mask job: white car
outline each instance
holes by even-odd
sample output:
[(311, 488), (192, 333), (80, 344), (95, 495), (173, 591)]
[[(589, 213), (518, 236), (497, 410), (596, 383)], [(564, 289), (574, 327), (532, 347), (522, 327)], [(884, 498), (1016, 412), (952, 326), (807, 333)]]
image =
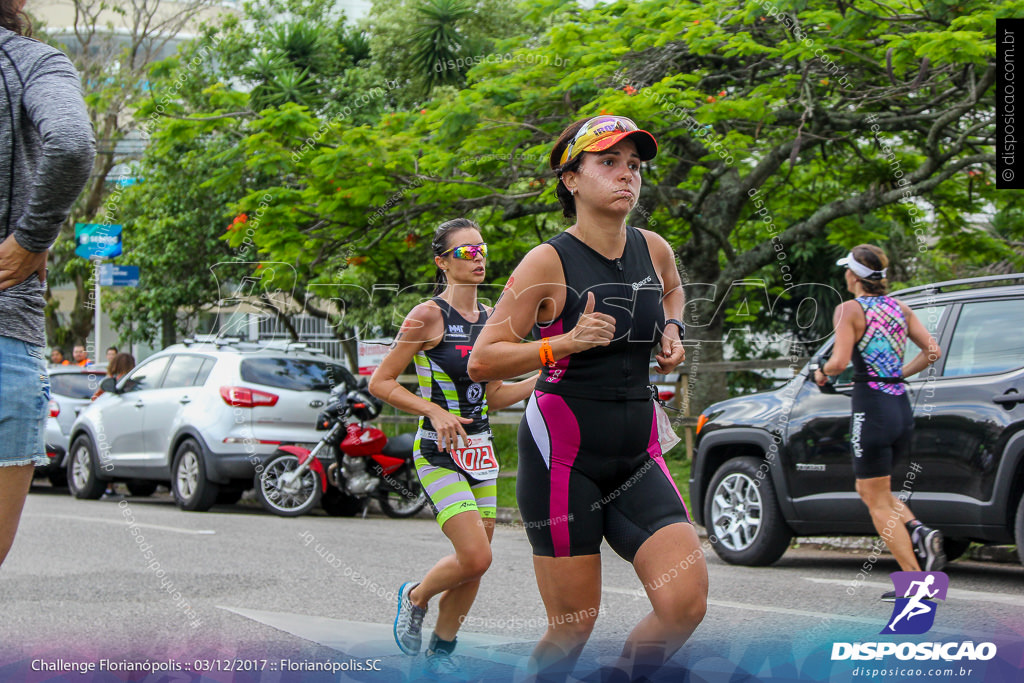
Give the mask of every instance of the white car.
[(78, 414), (90, 404), (92, 396), (106, 376), (105, 365), (93, 365), (86, 366), (62, 365), (49, 367), (50, 390), (49, 413), (45, 428), (45, 439), (48, 461), (47, 465), (36, 465), (35, 476), (48, 478), (54, 487), (66, 487), (66, 455), (70, 443), (69, 438), (72, 425)]
[(223, 340), (216, 342), (189, 342), (172, 346), (153, 355), (116, 383), (111, 378), (102, 383), (105, 393), (81, 413), (71, 429), (67, 474), (71, 494), (81, 498), (98, 499), (110, 481), (169, 483), (177, 504), (184, 510), (205, 511), (216, 503), (234, 503), (252, 485), (255, 469), (282, 444), (312, 444), (320, 440), (314, 422), (332, 387), (339, 383), (355, 388), (356, 383), (349, 370), (321, 352), (306, 349), (304, 344), (266, 346)]

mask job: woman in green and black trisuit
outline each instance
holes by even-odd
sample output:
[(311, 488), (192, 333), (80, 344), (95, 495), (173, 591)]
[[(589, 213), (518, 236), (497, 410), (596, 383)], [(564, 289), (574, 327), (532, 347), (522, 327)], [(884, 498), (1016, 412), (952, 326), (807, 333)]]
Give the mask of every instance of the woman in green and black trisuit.
[[(496, 481), (498, 467), (487, 417), (488, 407), (499, 409), (528, 398), (535, 383), (535, 378), (510, 384), (499, 381), (476, 383), (468, 377), (467, 364), (471, 349), (491, 310), (477, 301), (477, 287), (485, 280), (487, 247), (476, 223), (460, 217), (443, 223), (436, 231), (431, 245), (438, 270), (434, 297), (412, 309), (404, 321), (393, 346), (372, 377), (369, 388), (374, 395), (404, 411), (421, 416), (415, 447), (417, 472), (437, 512), (437, 520), (444, 534), (452, 541), (455, 552), (436, 563), (419, 583), (408, 581), (400, 587), (394, 633), (401, 651), (412, 656), (420, 651), (422, 622), (430, 599), (440, 594), (438, 619), (426, 653), (428, 670), (441, 675), (458, 670), (451, 658), (457, 632), (475, 598), (480, 579), (491, 563), (490, 545), (496, 513)], [(419, 396), (398, 384), (397, 377), (413, 361), (419, 380)]]

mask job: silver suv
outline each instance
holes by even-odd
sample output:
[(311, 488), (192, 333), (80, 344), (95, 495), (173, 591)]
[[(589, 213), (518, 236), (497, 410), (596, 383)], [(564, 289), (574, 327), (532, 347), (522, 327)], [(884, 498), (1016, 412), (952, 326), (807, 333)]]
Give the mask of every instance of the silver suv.
[(328, 356), (299, 344), (264, 346), (221, 339), (215, 342), (184, 342), (156, 353), (115, 384), (113, 378), (103, 381), (104, 393), (72, 424), (67, 471), (69, 489), (78, 498), (97, 499), (110, 481), (145, 481), (169, 483), (178, 506), (185, 510), (204, 511), (216, 503), (234, 503), (251, 486), (256, 468), (282, 444), (313, 444), (320, 438), (314, 427), (317, 414), (328, 399), (330, 389), (340, 382), (351, 388), (357, 384), (349, 371)]

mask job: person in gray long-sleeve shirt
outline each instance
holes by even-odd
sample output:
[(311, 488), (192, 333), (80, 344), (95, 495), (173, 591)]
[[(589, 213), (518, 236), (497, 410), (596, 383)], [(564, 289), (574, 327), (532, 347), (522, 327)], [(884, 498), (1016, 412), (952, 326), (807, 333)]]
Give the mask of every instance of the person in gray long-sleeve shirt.
[(68, 58), (56, 49), (27, 37), (27, 23), (22, 12), (25, 0), (0, 0), (0, 565), (4, 561), (14, 539), (36, 463), (46, 463), (43, 435), (49, 400), (49, 383), (43, 353), (45, 342), (44, 297), (46, 256), (71, 208), (88, 179), (95, 155), (95, 139), (82, 95), (79, 75)]

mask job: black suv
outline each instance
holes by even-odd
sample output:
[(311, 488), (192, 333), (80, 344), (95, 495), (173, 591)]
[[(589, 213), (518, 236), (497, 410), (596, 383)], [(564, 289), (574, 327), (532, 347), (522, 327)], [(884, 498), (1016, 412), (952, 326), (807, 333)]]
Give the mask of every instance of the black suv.
[[(946, 537), (946, 553), (951, 561), (963, 553), (971, 542), (1015, 544), (1024, 563), (1024, 273), (944, 282), (893, 293), (909, 305), (940, 343), (944, 356), (931, 368), (907, 381), (916, 424), (910, 458), (894, 463), (893, 492), (906, 491), (915, 514), (928, 525), (940, 529)], [(855, 492), (849, 440), (853, 365), (824, 390), (808, 378), (810, 364), (777, 391), (738, 397), (711, 405), (699, 418), (690, 486), (694, 520), (706, 526), (716, 553), (727, 562), (751, 566), (771, 564), (782, 556), (794, 535), (875, 535), (868, 511)], [(819, 356), (829, 355), (832, 339), (819, 350)], [(908, 355), (918, 352), (908, 341)]]

